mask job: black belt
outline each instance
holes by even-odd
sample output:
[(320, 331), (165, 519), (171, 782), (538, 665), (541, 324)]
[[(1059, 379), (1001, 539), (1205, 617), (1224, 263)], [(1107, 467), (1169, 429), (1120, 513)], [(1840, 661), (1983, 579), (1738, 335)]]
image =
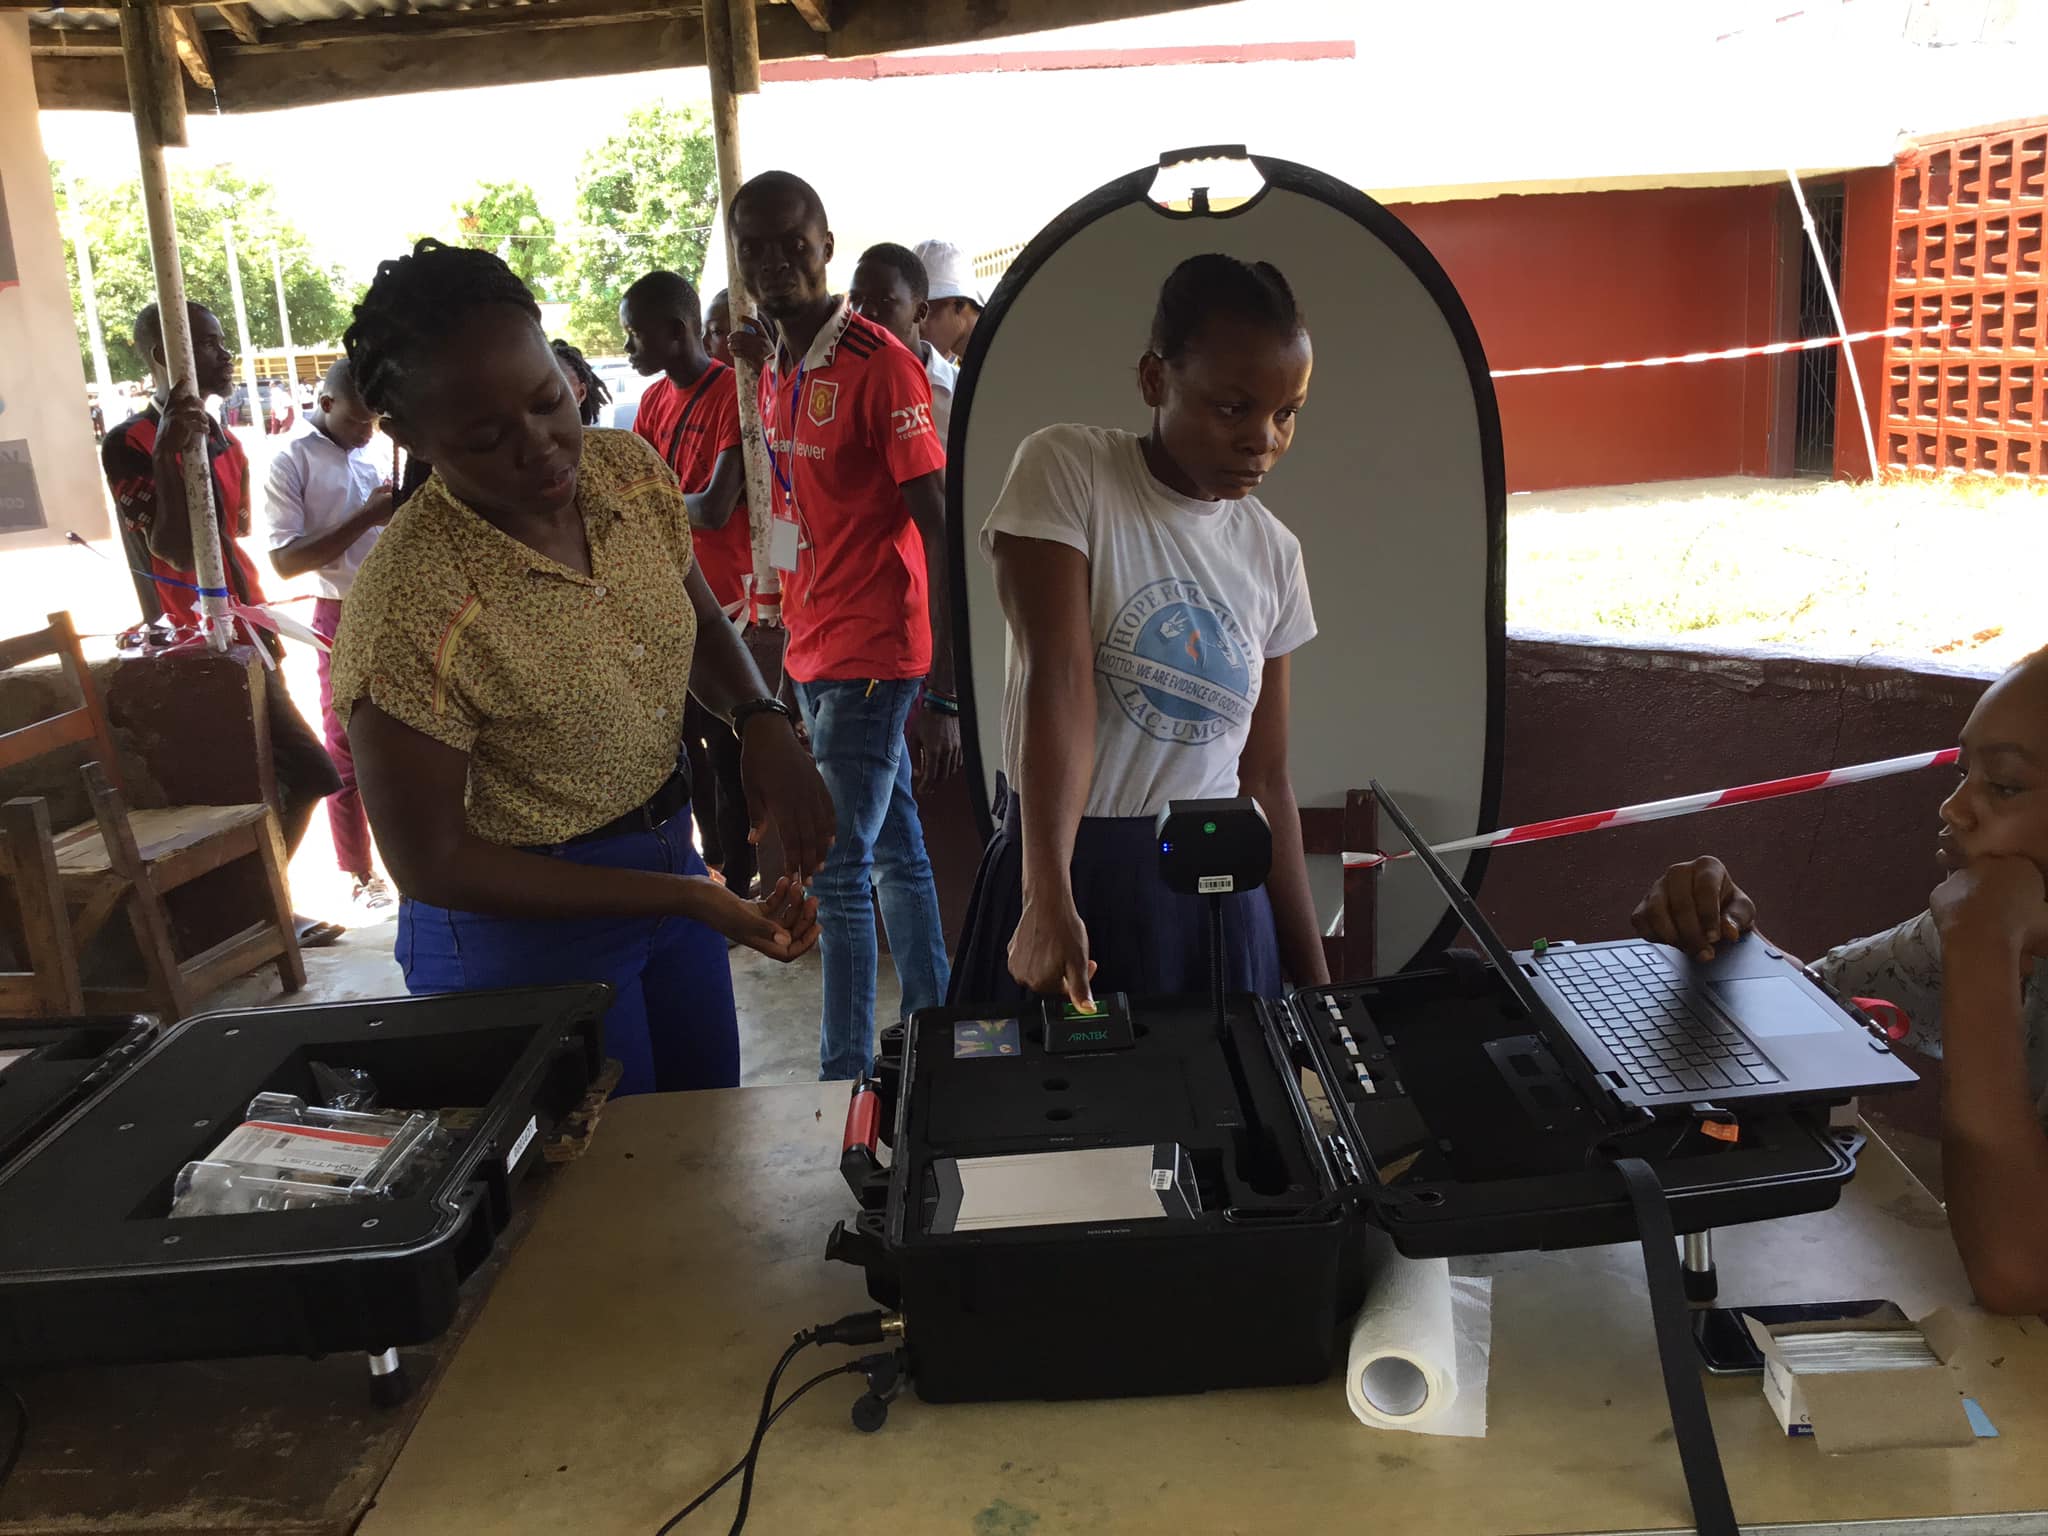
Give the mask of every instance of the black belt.
[(1674, 1434), (1698, 1536), (1739, 1536), (1692, 1343), (1690, 1321), (1667, 1196), (1649, 1165), (1638, 1158), (1619, 1158), (1613, 1164), (1625, 1184), (1636, 1219), (1661, 1366)]
[(564, 840), (555, 846), (575, 846), (634, 832), (650, 831), (663, 825), (675, 816), (690, 801), (692, 788), (687, 765), (680, 764), (649, 800), (597, 828)]

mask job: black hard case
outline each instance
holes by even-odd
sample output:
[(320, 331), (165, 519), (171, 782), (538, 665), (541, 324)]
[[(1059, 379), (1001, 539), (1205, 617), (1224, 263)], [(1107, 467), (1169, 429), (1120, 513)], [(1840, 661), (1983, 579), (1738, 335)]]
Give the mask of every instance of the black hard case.
[[(1410, 1257), (1471, 1254), (1633, 1241), (1636, 1228), (1619, 1176), (1604, 1162), (1591, 1106), (1576, 1102), (1548, 1131), (1537, 1127), (1484, 1054), (1491, 1043), (1528, 1037), (1531, 1024), (1504, 985), (1482, 968), (1448, 966), (1302, 994), (1282, 1005), (1233, 996), (1227, 1009), (1250, 1103), (1242, 1105), (1205, 998), (1142, 999), (1131, 1008), (1138, 1036), (1130, 1051), (1049, 1057), (1031, 1012), (931, 1009), (882, 1034), (873, 1083), (856, 1086), (843, 1165), (863, 1211), (833, 1233), (829, 1256), (865, 1267), (871, 1296), (904, 1314), (913, 1384), (926, 1401), (1119, 1396), (1320, 1381), (1340, 1365), (1367, 1277), (1366, 1228), (1380, 1225)], [(1056, 1147), (1179, 1141), (1194, 1158), (1205, 1213), (1197, 1220), (929, 1235), (932, 1160)], [(1854, 1166), (1819, 1110), (1746, 1117), (1733, 1147), (1668, 1122), (1617, 1149), (1648, 1159), (1666, 1185), (1679, 1231), (1779, 1217), (1831, 1206)], [(955, 1021), (1021, 1016), (1024, 1053), (1013, 1059), (953, 1059)], [(1385, 1083), (1364, 1094), (1322, 996), (1337, 995), (1355, 1039), (1370, 1037)], [(868, 1092), (892, 1161), (882, 1168), (859, 1128)], [(1406, 1199), (1381, 1205), (1366, 1197), (1383, 1178)]]
[[(601, 1064), (600, 1024), (612, 992), (598, 985), (207, 1013), (138, 1043), (124, 1035), (128, 1055), (0, 1167), (0, 1365), (17, 1366), (383, 1350), (433, 1339), (453, 1320), (460, 1281), (488, 1255), (556, 1123), (582, 1101)], [(447, 1161), (425, 1187), (405, 1198), (247, 1215), (171, 1218), (172, 1185), (183, 1164), (210, 1152), (262, 1090), (315, 1097), (310, 1063), (366, 1068), (393, 1109), (475, 1109)]]

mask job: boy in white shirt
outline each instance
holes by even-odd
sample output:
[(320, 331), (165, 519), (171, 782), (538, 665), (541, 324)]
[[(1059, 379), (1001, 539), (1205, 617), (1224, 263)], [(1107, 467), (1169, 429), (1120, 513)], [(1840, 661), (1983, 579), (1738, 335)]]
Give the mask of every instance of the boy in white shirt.
[[(357, 392), (346, 359), (334, 363), (323, 380), (314, 409), (302, 420), (271, 464), (265, 497), (272, 565), (287, 580), (312, 572), (320, 589), (312, 620), (313, 629), (332, 645), (353, 577), (394, 510), (392, 488), (384, 482), (383, 467), (366, 451), (376, 432), (376, 419)], [(394, 907), (394, 896), (375, 871), (369, 827), (359, 795), (348, 739), (333, 710), (329, 653), (319, 653), (318, 668), (325, 747), (341, 779), (342, 789), (328, 798), (327, 807), (338, 866), (351, 877), (353, 898), (364, 911), (381, 913)]]

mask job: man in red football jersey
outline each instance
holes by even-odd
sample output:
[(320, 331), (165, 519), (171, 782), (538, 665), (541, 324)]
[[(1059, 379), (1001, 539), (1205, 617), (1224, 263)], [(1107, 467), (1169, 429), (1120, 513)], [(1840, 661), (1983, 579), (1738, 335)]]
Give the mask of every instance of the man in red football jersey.
[[(871, 888), (877, 891), (903, 993), (903, 1014), (943, 1002), (948, 976), (943, 929), (914, 794), (910, 758), (914, 750), (927, 782), (959, 767), (960, 745), (946, 589), (944, 450), (932, 423), (930, 387), (922, 363), (884, 329), (859, 315), (825, 281), (833, 243), (821, 201), (807, 182), (773, 171), (749, 181), (734, 198), (731, 213), (739, 277), (781, 338), (773, 350), (759, 330), (735, 330), (730, 345), (762, 367), (761, 417), (774, 462), (777, 567), (782, 571), (788, 669), (837, 813), (837, 840), (816, 882), (825, 975), (820, 1076), (854, 1077), (872, 1062), (876, 944)], [(904, 727), (921, 690), (926, 701), (908, 746)]]

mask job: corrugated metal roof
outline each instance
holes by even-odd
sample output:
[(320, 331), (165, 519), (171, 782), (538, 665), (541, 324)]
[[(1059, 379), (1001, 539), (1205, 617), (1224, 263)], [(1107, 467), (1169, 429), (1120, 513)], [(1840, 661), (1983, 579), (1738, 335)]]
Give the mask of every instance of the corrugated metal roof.
[[(402, 15), (420, 11), (545, 12), (553, 0), (437, 0), (245, 0), (244, 8), (261, 26), (287, 28), (301, 24), (344, 21)], [(57, 6), (28, 14), (31, 27), (58, 30), (97, 31), (117, 29), (119, 17), (114, 10)], [(205, 30), (226, 30), (227, 24), (214, 6), (195, 7)], [(616, 9), (625, 13), (643, 9), (632, 0), (619, 0)]]

